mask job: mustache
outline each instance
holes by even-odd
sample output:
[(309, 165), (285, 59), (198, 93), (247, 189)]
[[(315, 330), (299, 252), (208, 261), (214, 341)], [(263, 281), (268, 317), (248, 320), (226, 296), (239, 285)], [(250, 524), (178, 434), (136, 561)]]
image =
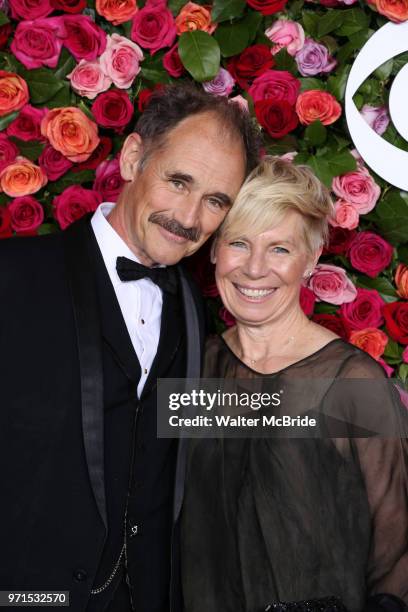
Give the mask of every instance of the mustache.
[(150, 215), (148, 220), (162, 227), (168, 231), (180, 237), (184, 238), (193, 242), (198, 242), (201, 236), (201, 232), (197, 227), (190, 228), (186, 228), (181, 225), (178, 221), (174, 219), (169, 219), (164, 213), (155, 212)]

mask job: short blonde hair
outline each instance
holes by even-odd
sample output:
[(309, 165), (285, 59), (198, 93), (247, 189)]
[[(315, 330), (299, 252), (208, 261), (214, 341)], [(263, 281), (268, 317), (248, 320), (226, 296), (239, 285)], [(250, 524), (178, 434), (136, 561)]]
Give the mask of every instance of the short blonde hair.
[(328, 221), (333, 212), (333, 204), (329, 191), (313, 173), (309, 167), (304, 165), (298, 165), (275, 156), (265, 156), (259, 165), (251, 172), (241, 188), (233, 205), (217, 233), (217, 238), (233, 240), (241, 236), (253, 236), (264, 232), (280, 223), (287, 212), (293, 210), (300, 214), (303, 220), (304, 238), (308, 250), (313, 253), (328, 242)]

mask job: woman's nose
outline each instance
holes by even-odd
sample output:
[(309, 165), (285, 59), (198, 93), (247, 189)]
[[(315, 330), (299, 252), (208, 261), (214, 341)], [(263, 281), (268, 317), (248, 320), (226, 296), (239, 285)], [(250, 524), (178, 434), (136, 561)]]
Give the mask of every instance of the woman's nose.
[(255, 279), (265, 277), (268, 273), (265, 257), (263, 253), (254, 251), (249, 254), (249, 256), (247, 260), (244, 271), (249, 278)]

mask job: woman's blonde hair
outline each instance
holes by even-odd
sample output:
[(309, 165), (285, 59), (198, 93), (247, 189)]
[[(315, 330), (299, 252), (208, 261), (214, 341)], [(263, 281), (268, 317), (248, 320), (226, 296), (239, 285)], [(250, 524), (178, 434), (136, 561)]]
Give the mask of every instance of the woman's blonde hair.
[(241, 236), (253, 236), (264, 232), (280, 223), (288, 211), (293, 210), (300, 214), (303, 220), (304, 239), (308, 250), (313, 253), (328, 242), (328, 220), (333, 213), (333, 205), (329, 191), (313, 173), (309, 167), (304, 165), (298, 165), (275, 156), (265, 156), (261, 162), (249, 175), (241, 188), (233, 205), (217, 233), (217, 238), (233, 240)]

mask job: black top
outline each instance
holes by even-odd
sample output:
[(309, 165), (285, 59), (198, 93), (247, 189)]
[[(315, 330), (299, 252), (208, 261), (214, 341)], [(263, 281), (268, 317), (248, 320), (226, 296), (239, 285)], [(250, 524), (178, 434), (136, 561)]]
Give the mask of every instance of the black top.
[[(331, 421), (327, 418), (327, 435), (315, 438), (284, 439), (280, 438), (201, 439), (191, 440), (182, 523), (182, 577), (186, 612), (257, 612), (273, 601), (295, 601), (334, 596), (342, 600), (351, 612), (361, 610), (369, 596), (378, 593), (391, 593), (408, 603), (408, 449), (406, 438), (377, 436), (357, 437), (347, 433), (350, 422), (355, 423), (361, 411), (372, 415), (373, 432), (380, 433), (382, 424), (391, 414), (398, 414), (400, 436), (406, 435), (404, 419), (407, 414), (394, 387), (386, 380), (382, 367), (365, 353), (338, 338), (311, 355), (271, 375), (278, 388), (298, 389), (285, 399), (281, 414), (309, 410), (321, 415), (336, 414), (344, 427), (341, 435), (330, 433)], [(213, 336), (207, 342), (203, 376), (210, 378), (259, 378), (263, 376), (241, 362), (220, 337)], [(359, 387), (344, 379), (365, 379), (365, 384)], [(313, 380), (326, 380), (327, 384), (309, 384)], [(305, 385), (299, 396), (299, 378)], [(358, 388), (365, 388), (364, 395), (358, 393)]]

